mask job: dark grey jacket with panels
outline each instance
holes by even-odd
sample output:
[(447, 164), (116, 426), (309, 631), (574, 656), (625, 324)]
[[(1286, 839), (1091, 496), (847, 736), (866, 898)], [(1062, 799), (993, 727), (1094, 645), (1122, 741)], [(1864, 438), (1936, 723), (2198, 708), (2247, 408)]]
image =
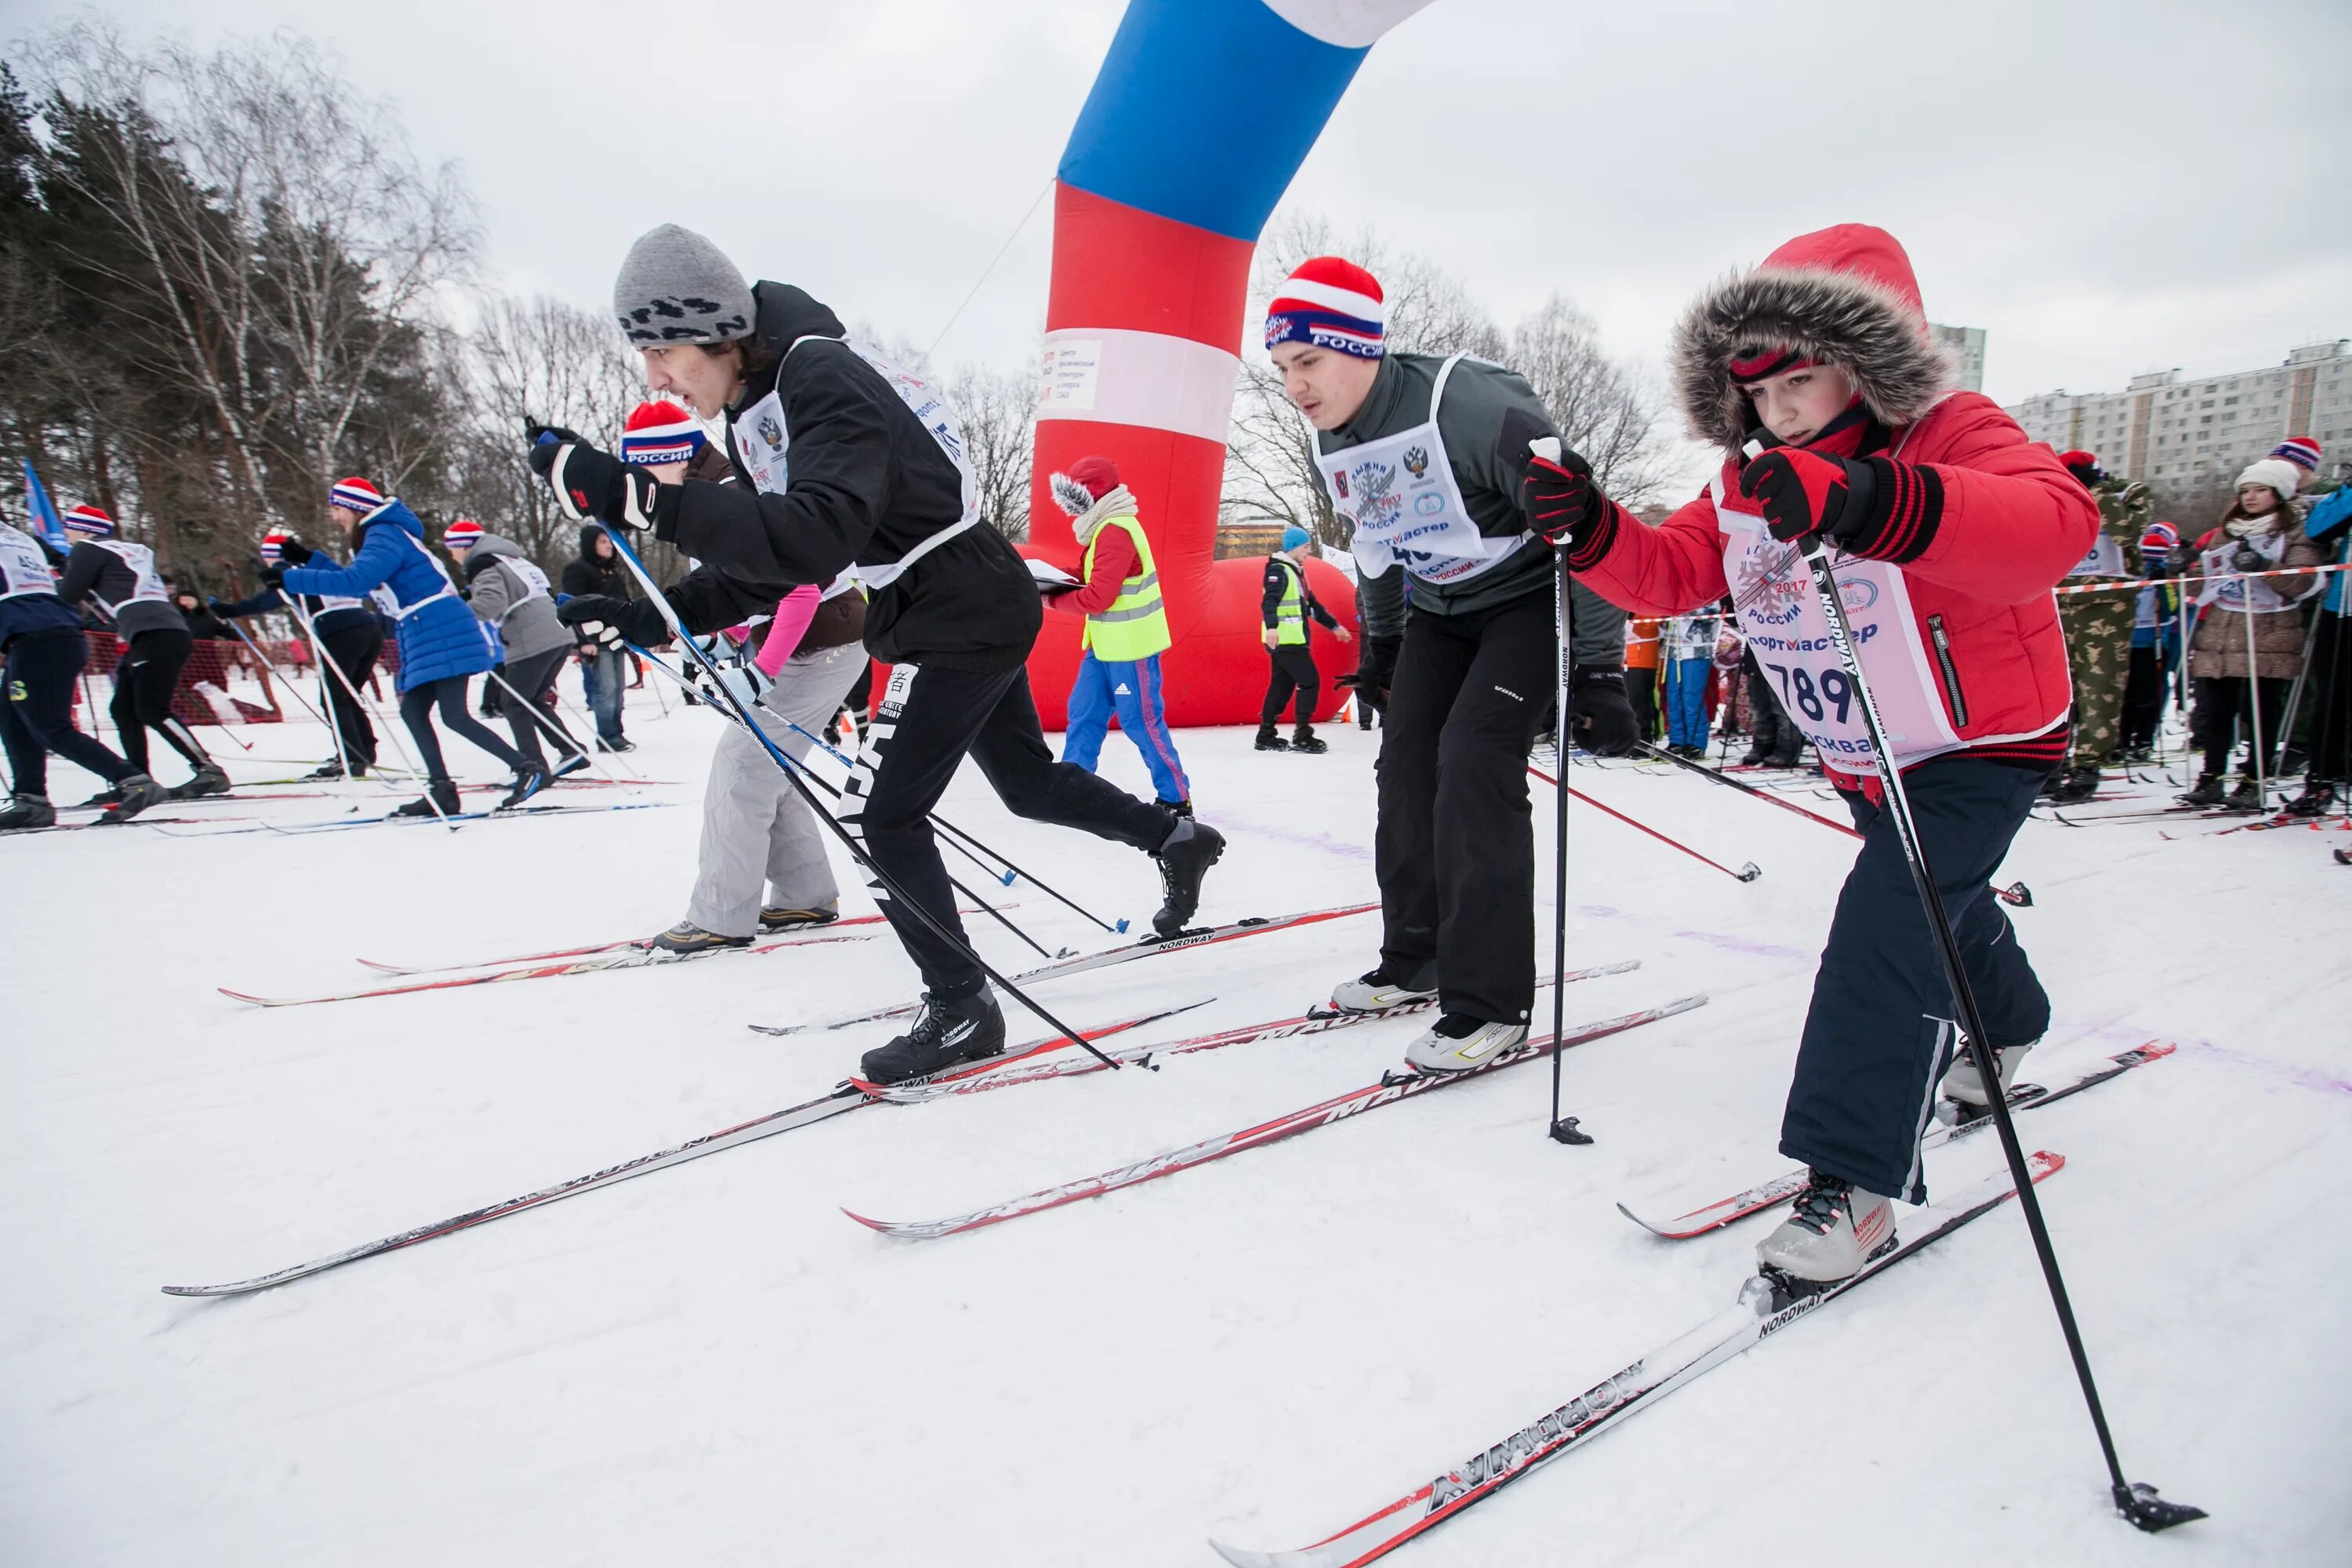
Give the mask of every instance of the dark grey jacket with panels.
[[(1450, 376), (1438, 416), (1439, 432), (1465, 507), (1484, 535), (1507, 538), (1526, 531), (1526, 521), (1518, 504), (1520, 469), (1496, 450), (1505, 414), (1523, 408), (1557, 434), (1540, 400), (1517, 372), (1465, 357)], [(1326, 454), (1385, 437), (1424, 422), (1443, 356), (1394, 353), (1384, 355), (1371, 389), (1355, 417), (1337, 430), (1318, 433), (1318, 447)], [(1410, 589), (1412, 608), (1440, 616), (1467, 615), (1553, 589), (1553, 552), (1539, 540), (1530, 540), (1502, 563), (1466, 582), (1447, 585), (1413, 580)], [(1580, 584), (1572, 585), (1571, 616), (1575, 667), (1616, 670), (1622, 666), (1626, 615)], [(1366, 637), (1398, 637), (1404, 629), (1408, 573), (1401, 566), (1358, 582), (1359, 610)]]

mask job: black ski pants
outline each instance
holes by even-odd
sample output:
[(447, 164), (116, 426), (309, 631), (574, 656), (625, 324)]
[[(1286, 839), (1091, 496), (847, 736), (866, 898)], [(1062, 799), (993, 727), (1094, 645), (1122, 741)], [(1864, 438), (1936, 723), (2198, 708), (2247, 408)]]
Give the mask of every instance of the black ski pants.
[(2160, 649), (2154, 645), (2134, 645), (2129, 652), (2122, 715), (2122, 744), (2126, 751), (2152, 748), (2161, 717), (2167, 689)]
[(1268, 648), (1271, 664), (1268, 688), (1261, 710), (1261, 729), (1272, 729), (1296, 693), (1295, 724), (1301, 729), (1310, 726), (1320, 698), (1321, 686), (1319, 674), (1307, 644), (1286, 644)]
[(1655, 668), (1629, 667), (1624, 671), (1628, 700), (1635, 715), (1638, 738), (1644, 742), (1654, 742), (1659, 735), (1659, 711), (1657, 704), (1657, 671)]
[[(2254, 753), (2253, 722), (2258, 716), (2263, 754), (2258, 763), (2264, 777), (2275, 778), (2282, 739), (2279, 727), (2291, 680), (2276, 678), (2201, 677), (2191, 679), (2200, 721), (2204, 773), (2217, 775), (2225, 772), (2242, 729), (2248, 750), (2242, 775), (2252, 779), (2258, 765)], [(2256, 688), (2252, 703), (2247, 699), (2247, 687)]]
[(2321, 610), (2308, 677), (2314, 689), (2310, 741), (2310, 780), (2342, 784), (2352, 780), (2352, 627), (2346, 616)]
[(453, 675), (413, 687), (401, 697), (401, 716), (416, 743), (429, 781), (447, 782), (447, 767), (432, 718), (436, 703), (442, 725), (520, 773), (529, 766), (529, 758), (508, 745), (467, 711), (468, 676)]
[[(1781, 1130), (1780, 1152), (1872, 1192), (1914, 1203), (1926, 1199), (1918, 1146), (1958, 1039), (1958, 1009), (1892, 816), (1858, 792), (1841, 792), (1864, 837), (1837, 904), (1804, 1027)], [(1905, 779), (1923, 851), (1962, 952), (1963, 967), (1994, 1048), (2033, 1043), (2049, 1028), (2050, 1002), (1990, 883), (2047, 776), (2043, 771), (1959, 756), (1934, 761), (1906, 773)]]
[(193, 651), (194, 635), (184, 629), (158, 628), (141, 632), (131, 638), (114, 672), (115, 688), (109, 710), (117, 727), (123, 754), (137, 772), (151, 773), (146, 730), (153, 729), (196, 770), (210, 764), (209, 757), (186, 724), (173, 716), (172, 704), (179, 677)]
[(546, 759), (539, 742), (542, 729), (561, 748), (558, 762), (567, 761), (583, 750), (561, 722), (552, 696), (553, 682), (572, 648), (561, 647), (506, 664), (495, 673), (510, 689), (500, 689), (500, 711), (513, 734), (515, 749), (535, 764), (544, 766)]
[(1528, 766), (1529, 750), (1557, 682), (1557, 637), (1552, 594), (1548, 590), (1462, 616), (1412, 610), (1392, 684), (1378, 763), (1375, 867), (1383, 905), (1382, 963), (1390, 974), (1414, 984), (1434, 979), (1444, 1012), (1490, 1021), (1524, 1024), (1531, 1014), (1535, 984), (1534, 849)]
[(1795, 767), (1803, 743), (1803, 735), (1783, 708), (1771, 679), (1750, 660), (1748, 670), (1747, 682), (1751, 718), (1751, 750), (1766, 752), (1773, 765)]
[[(1024, 666), (986, 674), (902, 664), (894, 668), (843, 803), (843, 822), (859, 832), (875, 867), (962, 941), (963, 931), (929, 817), (968, 753), (1009, 810), (1023, 817), (1080, 829), (1153, 853), (1178, 820), (1160, 808), (1130, 795), (1083, 768), (1057, 761), (1045, 741)], [(950, 999), (977, 994), (988, 982), (978, 963), (955, 942), (945, 941), (886, 888), (877, 888), (879, 906), (935, 999)]]
[(378, 742), (365, 709), (352, 693), (362, 689), (380, 657), (383, 644), (382, 629), (370, 616), (320, 634), (326, 658), (348, 679), (348, 686), (331, 670), (321, 672), (328, 710), (341, 738), (343, 755), (355, 773), (373, 767)]
[(14, 794), (47, 797), (47, 757), (51, 752), (105, 779), (110, 785), (119, 784), (136, 770), (98, 741), (73, 727), (74, 686), (88, 659), (87, 639), (78, 628), (24, 633), (9, 641), (0, 681), (6, 700), (0, 702), (0, 743), (5, 743)]

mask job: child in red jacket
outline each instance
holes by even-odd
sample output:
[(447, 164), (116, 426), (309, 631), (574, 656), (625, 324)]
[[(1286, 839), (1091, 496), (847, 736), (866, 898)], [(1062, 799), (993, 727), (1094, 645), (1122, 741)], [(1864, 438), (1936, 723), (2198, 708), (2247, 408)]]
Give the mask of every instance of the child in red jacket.
[(1654, 530), (1598, 492), (1580, 458), (1528, 458), (1522, 495), (1532, 526), (1570, 547), (1570, 563), (1588, 586), (1637, 615), (1680, 613), (1732, 593), (1741, 631), (1794, 723), (1816, 747), (1864, 837), (1841, 895), (1798, 1055), (1780, 1147), (1812, 1172), (1788, 1220), (1759, 1247), (1762, 1266), (1809, 1281), (1844, 1279), (1896, 1239), (1889, 1197), (1925, 1201), (1918, 1147), (1937, 1095), (1984, 1105), (1986, 1089), (1969, 1064), (1953, 1065), (1957, 1012), (1884, 797), (1861, 709), (1830, 637), (1800, 551), (1817, 536), (1833, 548), (1842, 595), (2006, 1086), (2048, 1024), (2049, 1002), (1989, 885), (2046, 775), (2067, 753), (2071, 689), (2053, 588), (2089, 548), (2099, 522), (2095, 502), (2052, 453), (1983, 395), (1954, 391), (1949, 363), (1931, 337), (1907, 255), (1884, 230), (1849, 224), (1801, 237), (1702, 295), (1678, 325), (1674, 350), (1678, 391), (1692, 430), (1723, 447), (1727, 461), (1706, 492)]

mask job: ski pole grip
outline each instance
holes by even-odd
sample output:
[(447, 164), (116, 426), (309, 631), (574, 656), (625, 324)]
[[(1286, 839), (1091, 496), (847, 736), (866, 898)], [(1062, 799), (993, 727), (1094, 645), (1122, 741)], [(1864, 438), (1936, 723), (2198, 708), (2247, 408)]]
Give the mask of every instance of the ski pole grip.
[(1548, 462), (1557, 465), (1562, 458), (1562, 443), (1558, 436), (1546, 436), (1530, 440), (1528, 449), (1531, 454)]

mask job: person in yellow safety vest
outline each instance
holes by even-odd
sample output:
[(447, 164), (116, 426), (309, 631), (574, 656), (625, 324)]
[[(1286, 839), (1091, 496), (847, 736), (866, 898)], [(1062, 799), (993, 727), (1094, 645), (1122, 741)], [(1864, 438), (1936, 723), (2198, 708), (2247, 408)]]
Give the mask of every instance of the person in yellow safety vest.
[[(1311, 545), (1308, 531), (1295, 525), (1285, 531), (1280, 550), (1268, 558), (1262, 598), (1263, 637), (1272, 660), (1269, 685), (1263, 707), (1255, 749), (1318, 754), (1328, 751), (1328, 744), (1315, 736), (1312, 721), (1320, 695), (1320, 679), (1309, 647), (1308, 617), (1331, 629), (1343, 644), (1353, 640), (1350, 634), (1306, 586), (1302, 563)], [(1276, 732), (1276, 721), (1296, 692), (1295, 731), (1286, 742)]]
[(1072, 517), (1074, 535), (1085, 551), (1081, 570), (1083, 585), (1056, 595), (1055, 605), (1085, 615), (1080, 666), (1068, 701), (1063, 761), (1094, 772), (1112, 714), (1141, 753), (1155, 784), (1159, 805), (1181, 817), (1192, 816), (1189, 783), (1166, 722), (1160, 658), (1172, 644), (1150, 542), (1139, 520), (1135, 498), (1120, 482), (1116, 464), (1106, 456), (1087, 456), (1048, 480), (1056, 501)]

